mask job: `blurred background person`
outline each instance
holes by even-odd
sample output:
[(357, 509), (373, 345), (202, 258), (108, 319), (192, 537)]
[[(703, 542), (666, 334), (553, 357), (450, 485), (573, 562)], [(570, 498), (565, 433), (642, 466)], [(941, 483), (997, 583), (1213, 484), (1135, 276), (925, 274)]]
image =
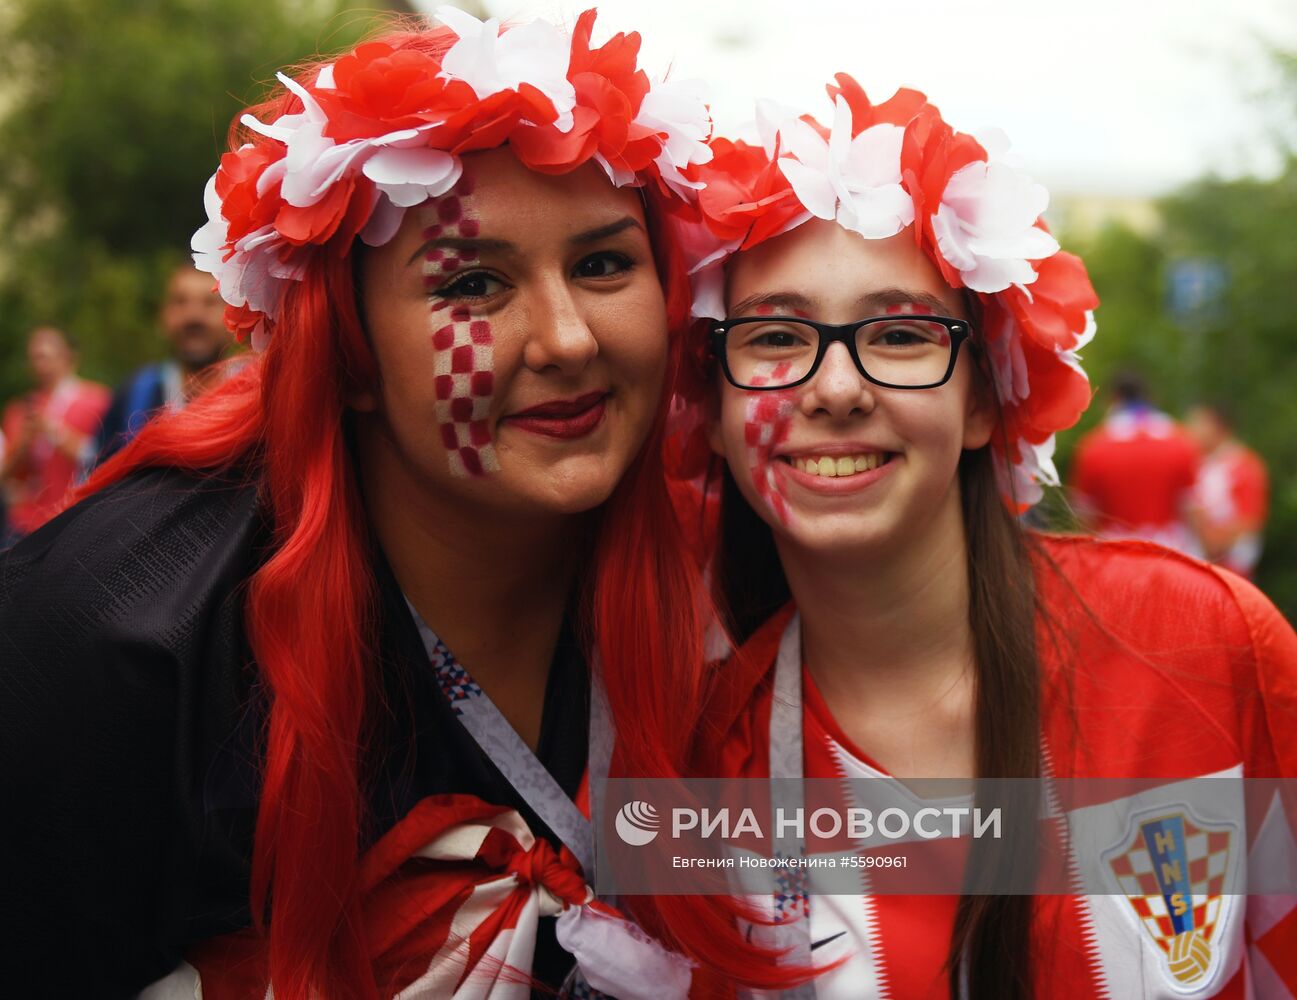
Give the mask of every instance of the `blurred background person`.
[(1111, 387), (1113, 401), (1101, 425), (1085, 435), (1077, 446), (1072, 472), (1072, 503), (1085, 529), (1108, 538), (1143, 538), (1195, 555), (1200, 553), (1189, 519), (1192, 490), (1198, 474), (1199, 454), (1197, 445), (1176, 421), (1150, 404), (1143, 378), (1132, 370), (1118, 374)]
[(178, 410), (222, 377), (222, 370), (215, 367), (233, 345), (235, 339), (224, 324), (224, 303), (215, 290), (211, 276), (197, 270), (189, 263), (176, 268), (170, 275), (159, 312), (161, 330), (169, 345), (171, 356), (168, 360), (144, 365), (117, 389), (102, 426), (97, 447), (98, 461), (103, 461), (129, 442), (152, 415), (164, 407)]
[(1207, 559), (1250, 578), (1260, 556), (1262, 547), (1262, 531), (1268, 510), (1268, 475), (1263, 459), (1234, 437), (1234, 420), (1229, 408), (1223, 402), (1200, 403), (1191, 409), (1186, 420), (1186, 428), (1201, 450), (1202, 461), (1193, 493), (1192, 522), (1203, 554)]
[(27, 343), (27, 364), (34, 389), (6, 405), (1, 423), (7, 444), (0, 470), (0, 482), (7, 496), (8, 518), (6, 543), (33, 531), (58, 512), (68, 490), (75, 484), (80, 469), (92, 454), (102, 420), (111, 400), (106, 386), (77, 377), (77, 345), (66, 332), (45, 325), (30, 332)]

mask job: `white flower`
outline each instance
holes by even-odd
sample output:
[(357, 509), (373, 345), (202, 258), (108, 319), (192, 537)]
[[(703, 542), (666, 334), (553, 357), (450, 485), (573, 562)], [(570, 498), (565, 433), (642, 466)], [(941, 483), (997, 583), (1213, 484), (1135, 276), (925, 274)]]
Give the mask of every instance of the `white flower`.
[(843, 97), (836, 98), (834, 122), (827, 142), (807, 123), (797, 119), (784, 126), (780, 134), (786, 155), (780, 158), (779, 165), (801, 203), (816, 217), (836, 221), (844, 228), (874, 240), (895, 235), (913, 222), (913, 200), (901, 185), (900, 155), (904, 129), (888, 124), (875, 125), (852, 138), (852, 112)]
[(691, 317), (698, 318), (724, 319), (726, 313), (724, 295), (724, 264), (729, 255), (738, 249), (740, 241), (736, 239), (720, 248), (711, 256), (698, 264), (690, 273), (691, 286), (693, 298)]
[(679, 247), (690, 276), (693, 298), (692, 313), (693, 317), (724, 318), (724, 281), (723, 268), (726, 260), (741, 245), (741, 239), (723, 240), (715, 235), (704, 222), (684, 220), (669, 214), (666, 220), (675, 245)]
[(1006, 470), (1002, 462), (995, 462), (995, 470), (1001, 493), (1019, 505), (1026, 507), (1033, 506), (1043, 498), (1043, 486), (1060, 486), (1060, 478), (1053, 461), (1056, 442), (1055, 436), (1051, 435), (1043, 444), (1036, 445), (1023, 439), (1016, 441), (1022, 458)]
[(571, 40), (552, 25), (539, 19), (500, 33), (497, 19), (483, 21), (457, 8), (443, 6), (436, 11), (437, 19), (454, 31), (459, 38), (442, 59), (442, 77), (462, 80), (470, 85), (480, 100), (505, 90), (516, 90), (525, 82), (538, 89), (551, 101), (558, 115), (556, 126), (562, 132), (570, 131), (574, 122), (572, 112), (576, 102), (575, 89), (567, 77), (571, 50)]
[(1059, 359), (1088, 380), (1088, 375), (1082, 366), (1079, 351), (1093, 340), (1097, 330), (1093, 310), (1087, 310), (1085, 315), (1086, 324), (1084, 329), (1070, 349), (1060, 349), (1055, 352)]
[(755, 118), (754, 127), (759, 143), (764, 149), (768, 158), (775, 157), (780, 132), (798, 119), (799, 113), (795, 108), (767, 99), (758, 99), (755, 104)]
[(634, 123), (666, 135), (661, 151), (654, 161), (664, 182), (681, 197), (688, 197), (688, 192), (701, 189), (702, 183), (687, 180), (680, 171), (690, 165), (708, 163), (713, 155), (707, 141), (711, 134), (711, 118), (707, 108), (701, 81), (673, 80), (658, 83), (650, 88), (641, 105)]
[[(323, 134), (328, 119), (309, 91), (281, 73), (278, 79), (304, 103), (302, 112), (282, 116), (269, 125), (247, 114), (241, 119), (249, 129), (286, 144), (285, 157), (267, 166), (256, 183), (259, 197), (278, 187), (280, 196), (289, 204), (303, 209), (319, 202), (332, 186), (349, 174), (362, 173), (376, 185), (372, 214), (361, 235), (368, 245), (379, 246), (391, 239), (400, 225), (404, 209), (448, 192), (463, 172), (460, 161), (451, 154), (423, 146), (423, 133), (435, 125), (397, 130), (378, 137), (338, 143)], [(301, 266), (285, 259), (286, 243), (272, 225), (264, 226), (228, 247), (228, 226), (221, 214), (213, 176), (204, 195), (209, 221), (194, 236), (191, 244), (197, 266), (217, 277), (222, 296), (230, 305), (245, 306), (270, 316), (277, 315), (283, 280), (301, 280)], [(318, 80), (331, 85), (331, 72), (322, 71)]]
[(373, 138), (351, 140), (340, 144), (323, 134), (328, 118), (309, 92), (287, 76), (279, 74), (280, 81), (303, 102), (304, 112), (283, 116), (268, 125), (247, 114), (241, 121), (254, 131), (284, 143), (288, 149), (284, 159), (268, 167), (257, 183), (261, 195), (278, 179), (281, 197), (292, 206), (308, 207), (317, 203), (337, 181), (358, 169), (375, 182), (376, 187), (398, 207), (408, 207), (447, 192), (459, 178), (462, 166), (452, 154), (423, 147), (423, 133), (436, 124), (398, 130)]
[[(446, 152), (422, 146), (397, 146), (377, 148), (364, 164), (363, 172), (396, 207), (408, 208), (445, 193), (458, 181), (462, 173), (462, 166), (458, 158)], [(376, 145), (383, 140), (375, 140)]]
[(1028, 261), (1049, 257), (1060, 249), (1056, 239), (1034, 225), (1048, 205), (1048, 192), (1023, 172), (999, 159), (969, 163), (952, 174), (932, 222), (939, 250), (946, 261), (960, 273), (966, 287), (976, 292), (997, 293), (1013, 285), (1025, 286), (1035, 281), (1038, 274)]
[(198, 270), (218, 276), (224, 265), (225, 246), (228, 238), (228, 224), (221, 213), (222, 202), (216, 191), (216, 173), (209, 178), (204, 191), (204, 206), (209, 220), (191, 237), (191, 248), (195, 265)]

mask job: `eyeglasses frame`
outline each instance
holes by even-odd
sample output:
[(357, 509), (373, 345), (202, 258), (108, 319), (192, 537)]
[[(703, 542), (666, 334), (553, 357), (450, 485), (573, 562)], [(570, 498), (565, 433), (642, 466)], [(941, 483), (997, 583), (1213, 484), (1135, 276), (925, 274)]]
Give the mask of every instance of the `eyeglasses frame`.
[[(901, 389), (928, 389), (940, 387), (949, 381), (957, 364), (960, 345), (972, 336), (971, 326), (965, 321), (942, 316), (905, 314), (870, 317), (847, 324), (828, 324), (797, 316), (742, 316), (713, 322), (709, 332), (710, 350), (719, 360), (726, 379), (736, 388), (746, 391), (764, 391), (789, 389), (803, 384), (815, 376), (831, 344), (839, 342), (843, 343), (859, 373), (870, 383), (884, 388)], [(899, 320), (938, 322), (946, 328), (951, 338), (949, 363), (945, 374), (939, 381), (920, 385), (899, 385), (882, 381), (869, 374), (859, 357), (855, 337), (859, 329), (870, 324)], [(777, 385), (750, 386), (741, 384), (731, 372), (725, 347), (727, 335), (734, 326), (779, 321), (798, 323), (815, 329), (819, 335), (818, 352), (806, 374), (796, 381)]]

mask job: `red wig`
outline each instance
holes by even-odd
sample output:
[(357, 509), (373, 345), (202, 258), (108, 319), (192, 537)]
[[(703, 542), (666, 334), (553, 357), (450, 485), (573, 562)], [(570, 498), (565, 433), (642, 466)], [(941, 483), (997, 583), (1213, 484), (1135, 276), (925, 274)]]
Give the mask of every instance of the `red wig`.
[[(343, 437), (348, 389), (376, 384), (376, 367), (358, 315), (349, 244), (339, 253), (319, 253), (299, 281), (290, 282), (266, 352), (184, 410), (152, 421), (121, 453), (95, 473), (82, 492), (90, 494), (143, 468), (169, 465), (201, 473), (241, 469), (258, 479), (273, 528), (273, 552), (249, 581), (245, 612), (248, 639), (270, 700), (252, 866), (251, 910), (255, 927), (268, 937), (270, 978), (280, 1000), (305, 1000), (317, 990), (328, 996), (377, 997), (357, 888), (358, 845), (365, 817), (358, 770), (367, 711), (377, 696), (375, 582), (369, 562), (369, 538), (354, 465)], [(662, 469), (665, 398), (649, 439), (602, 512), (585, 605), (585, 627), (603, 663), (614, 718), (635, 721), (618, 732), (617, 771), (626, 775), (668, 777), (683, 774), (695, 725), (678, 705), (703, 705), (706, 676), (702, 639), (710, 615), (707, 593), (675, 520)], [(662, 897), (635, 900), (635, 916), (670, 945), (736, 982), (778, 985), (789, 977), (737, 932), (734, 903), (725, 898)], [(664, 193), (651, 186), (644, 189), (649, 226), (671, 321), (674, 371), (687, 327), (690, 297), (683, 258), (662, 225)], [(388, 35), (385, 43), (429, 52), (445, 49), (448, 36), (436, 31)], [(286, 93), (252, 111), (265, 121), (301, 109), (300, 98)], [(269, 141), (236, 127), (231, 130), (231, 148)]]

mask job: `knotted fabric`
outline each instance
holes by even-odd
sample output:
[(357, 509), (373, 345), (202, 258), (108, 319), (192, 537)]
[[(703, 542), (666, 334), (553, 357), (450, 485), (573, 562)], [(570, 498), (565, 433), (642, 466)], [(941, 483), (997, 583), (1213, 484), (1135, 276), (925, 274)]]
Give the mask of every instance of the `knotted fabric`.
[[(539, 917), (558, 916), (557, 939), (576, 957), (581, 977), (595, 990), (626, 1000), (684, 998), (688, 993), (692, 972), (686, 960), (662, 947), (611, 907), (596, 902), (572, 853), (535, 836), (516, 811), (463, 795), (442, 795), (425, 798), (364, 855), (359, 868), (363, 912), (375, 976), (381, 996), (410, 1000), (526, 1000), (531, 991), (531, 970)], [(200, 943), (187, 957), (193, 968), (179, 971), (144, 994), (150, 997), (178, 996), (194, 985), (195, 969), (204, 1000), (269, 1000), (266, 941), (250, 929)]]

